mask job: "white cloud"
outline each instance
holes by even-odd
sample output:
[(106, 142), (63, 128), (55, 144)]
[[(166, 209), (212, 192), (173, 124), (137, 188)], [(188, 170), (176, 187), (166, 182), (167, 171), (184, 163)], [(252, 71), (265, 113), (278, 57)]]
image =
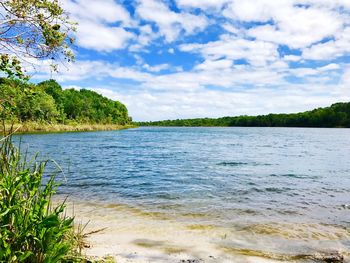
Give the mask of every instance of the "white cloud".
[[(268, 41), (273, 43), (286, 45), (292, 48), (305, 48), (326, 38), (330, 38), (341, 32), (344, 24), (348, 21), (346, 16), (339, 13), (339, 9), (333, 9), (336, 7), (345, 7), (345, 1), (333, 1), (333, 5), (330, 1), (322, 1), (323, 3), (311, 0), (309, 1), (285, 0), (274, 1), (268, 0), (247, 0), (243, 1), (235, 0), (231, 0), (227, 7), (223, 10), (223, 15), (234, 21), (245, 22), (264, 22), (269, 23), (264, 25), (251, 27), (246, 33), (249, 37), (254, 37), (258, 40)], [(232, 31), (229, 27), (225, 26), (225, 30)], [(309, 4), (308, 8), (302, 5)], [(237, 33), (235, 27), (233, 33)]]
[(226, 23), (221, 26), (228, 32), (236, 35), (240, 33), (243, 33), (241, 32), (242, 30), (228, 23)]
[(143, 68), (147, 70), (147, 71), (154, 72), (159, 72), (163, 70), (166, 70), (170, 68), (170, 65), (168, 64), (162, 64), (151, 66), (147, 64), (146, 64), (142, 66), (144, 67)]
[(79, 30), (77, 34), (77, 44), (82, 47), (99, 51), (110, 51), (123, 48), (125, 47), (127, 42), (134, 37), (134, 35), (119, 27), (109, 27), (94, 23), (84, 22), (84, 25), (79, 27)]
[(323, 71), (337, 70), (340, 69), (340, 65), (339, 64), (331, 63), (327, 65), (322, 67), (318, 68), (318, 70)]
[(47, 79), (51, 78), (51, 73), (53, 78), (60, 82), (71, 81), (80, 81), (86, 79), (90, 77), (102, 78), (106, 76), (106, 72), (108, 65), (102, 62), (98, 61), (83, 61), (85, 62), (78, 61), (74, 64), (70, 63), (64, 67), (60, 67), (58, 72), (50, 72), (50, 68), (46, 65), (47, 61), (43, 61), (40, 65), (37, 61), (36, 71), (32, 78), (37, 79)]
[(129, 51), (135, 52), (142, 51), (147, 52), (147, 48), (146, 50), (145, 47), (152, 43), (153, 40), (158, 38), (159, 36), (159, 34), (155, 33), (150, 25), (146, 24), (148, 25), (139, 26), (139, 33), (136, 40), (136, 43), (129, 47)]
[(105, 22), (110, 23), (119, 22), (119, 21), (126, 25), (131, 25), (131, 19), (129, 13), (125, 9), (125, 8), (118, 4), (113, 0), (101, 0), (97, 1), (83, 0), (74, 1), (70, 0), (65, 0), (63, 3), (64, 8), (75, 18), (79, 20), (87, 20), (99, 22)]
[(199, 8), (204, 9), (213, 8), (218, 9), (222, 8), (225, 3), (229, 2), (229, 0), (178, 0), (176, 1), (179, 7), (182, 7), (187, 8), (185, 7), (194, 8)]
[(286, 45), (292, 48), (303, 48), (311, 45), (328, 37), (334, 36), (342, 27), (342, 21), (336, 13), (323, 10), (308, 8), (309, 9), (291, 7), (284, 10), (271, 9), (277, 12), (270, 17), (275, 21), (275, 25), (265, 25), (257, 27), (254, 27), (247, 32), (248, 35), (254, 37), (259, 40), (263, 40)]
[(291, 55), (286, 55), (282, 58), (286, 61), (291, 61), (296, 62), (301, 60), (302, 59), (301, 56)]
[[(247, 21), (267, 21), (272, 17), (271, 11), (275, 9), (271, 8), (276, 6), (280, 7), (280, 0), (278, 1), (262, 0), (257, 1), (251, 0), (240, 1), (238, 0), (233, 0), (225, 10), (224, 9), (223, 15), (232, 19), (249, 22)], [(282, 2), (286, 2), (284, 1), (282, 0)]]
[(300, 1), (295, 1), (295, 3), (302, 4), (312, 4), (319, 7), (334, 8), (343, 8), (346, 10), (350, 10), (350, 2), (347, 0), (298, 0)]
[(108, 52), (126, 47), (127, 42), (134, 38), (133, 34), (127, 31), (121, 26), (114, 24), (118, 22), (125, 26), (129, 26), (136, 23), (130, 18), (129, 13), (121, 6), (113, 0), (90, 1), (86, 0), (80, 0), (76, 1), (66, 0), (62, 3), (64, 7), (70, 15), (72, 20), (76, 21), (78, 25), (76, 37), (77, 37), (77, 44), (82, 47), (98, 51), (104, 51)]
[(189, 13), (183, 12), (177, 13), (170, 10), (168, 6), (164, 3), (158, 0), (141, 0), (139, 5), (137, 7), (137, 12), (139, 16), (143, 19), (148, 21), (152, 21), (156, 23), (159, 29), (160, 34), (164, 35), (166, 40), (169, 42), (176, 40), (180, 33), (183, 31), (187, 34), (192, 34), (198, 30), (202, 30), (206, 27), (208, 23), (207, 19), (203, 16), (199, 16), (193, 15)]
[(196, 66), (195, 69), (200, 70), (210, 71), (214, 70), (227, 69), (231, 68), (233, 64), (232, 60), (225, 59), (213, 60), (208, 59), (203, 62), (203, 63)]
[(335, 39), (327, 42), (314, 45), (309, 48), (304, 49), (302, 55), (305, 59), (318, 60), (327, 60), (336, 58), (344, 55), (350, 53), (350, 27), (346, 27), (343, 31), (338, 33), (335, 37)]
[(193, 52), (197, 53), (200, 52), (205, 58), (218, 59), (224, 57), (233, 60), (244, 59), (248, 61), (251, 65), (261, 66), (265, 66), (269, 61), (273, 61), (277, 59), (278, 55), (277, 48), (278, 46), (272, 43), (261, 41), (253, 41), (240, 38), (234, 37), (227, 35), (223, 35), (220, 40), (207, 43), (208, 44), (186, 44), (181, 46), (180, 48), (182, 51)]
[[(79, 61), (67, 69), (61, 67), (61, 71), (53, 75), (58, 81), (79, 81), (89, 79), (102, 79), (107, 77), (111, 77), (117, 79), (124, 79), (131, 80), (141, 83), (137, 86), (151, 90), (161, 90), (165, 91), (174, 90), (188, 90), (186, 91), (196, 90), (210, 85), (234, 90), (237, 85), (250, 85), (267, 86), (280, 84), (284, 84), (283, 76), (276, 70), (272, 71), (267, 68), (262, 68), (252, 71), (249, 66), (243, 66), (229, 67), (230, 60), (223, 60), (221, 61), (208, 61), (203, 64), (198, 66), (194, 71), (186, 72), (181, 71), (172, 73), (157, 75), (143, 72), (136, 68), (124, 67), (117, 64), (102, 62), (104, 61)], [(49, 78), (51, 73), (47, 70), (34, 76), (35, 79)], [(168, 66), (163, 65), (159, 65), (151, 68), (154, 72)]]
[(332, 76), (331, 72), (337, 71), (341, 69), (340, 65), (333, 63), (331, 63), (321, 67), (309, 68), (302, 67), (290, 69), (289, 68), (288, 72), (295, 76), (302, 78), (302, 77), (311, 76), (315, 78), (319, 78), (324, 77), (326, 73), (327, 75), (327, 79), (323, 79), (325, 82), (330, 80)]
[(350, 101), (350, 68), (348, 65), (345, 69), (339, 84), (337, 91), (339, 97), (339, 101)]
[[(350, 67), (349, 67), (347, 68), (346, 68), (342, 77), (341, 82), (342, 84), (347, 85), (350, 90)], [(348, 95), (350, 96), (350, 92)]]

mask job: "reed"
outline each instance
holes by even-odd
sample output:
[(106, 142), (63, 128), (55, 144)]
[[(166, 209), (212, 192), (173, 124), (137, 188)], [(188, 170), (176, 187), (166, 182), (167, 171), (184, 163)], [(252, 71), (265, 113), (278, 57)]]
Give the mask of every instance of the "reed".
[[(40, 133), (63, 132), (74, 132), (95, 131), (99, 131), (120, 130), (124, 129), (133, 128), (137, 126), (129, 125), (107, 124), (80, 123), (71, 122), (66, 124), (55, 123), (41, 122), (24, 122), (22, 123), (8, 124), (5, 126), (10, 128), (5, 132), (9, 132), (10, 129), (16, 130), (16, 133)], [(4, 132), (3, 127), (1, 131)]]

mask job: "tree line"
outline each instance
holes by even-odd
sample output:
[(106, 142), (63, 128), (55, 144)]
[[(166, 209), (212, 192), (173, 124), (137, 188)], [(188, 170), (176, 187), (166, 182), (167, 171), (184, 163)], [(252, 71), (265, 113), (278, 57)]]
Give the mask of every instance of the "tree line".
[(319, 108), (309, 111), (299, 113), (285, 114), (273, 114), (254, 116), (239, 116), (233, 117), (211, 118), (181, 119), (150, 122), (139, 122), (138, 125), (145, 126), (186, 126), (191, 127), (204, 126), (209, 127), (213, 126), (232, 127), (236, 126), (241, 127), (345, 127), (350, 128), (350, 102), (346, 103), (335, 103), (329, 107)]
[(118, 101), (114, 101), (103, 96), (93, 91), (84, 89), (79, 90), (71, 89), (64, 89), (54, 80), (49, 80), (34, 84), (21, 80), (5, 78), (0, 78), (0, 111), (2, 119), (17, 122), (36, 121), (54, 123), (61, 123), (65, 124), (73, 121), (79, 123), (117, 124), (122, 125), (130, 123), (131, 119), (128, 115), (128, 111), (125, 105)]

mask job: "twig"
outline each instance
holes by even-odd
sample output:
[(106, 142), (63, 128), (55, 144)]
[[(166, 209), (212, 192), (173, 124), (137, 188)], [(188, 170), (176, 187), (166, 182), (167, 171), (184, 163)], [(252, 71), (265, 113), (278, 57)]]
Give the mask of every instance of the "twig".
[(13, 132), (11, 132), (6, 136), (1, 139), (0, 138), (0, 142), (5, 140), (11, 136), (15, 133), (16, 133), (16, 131), (20, 129), (22, 126), (17, 127)]

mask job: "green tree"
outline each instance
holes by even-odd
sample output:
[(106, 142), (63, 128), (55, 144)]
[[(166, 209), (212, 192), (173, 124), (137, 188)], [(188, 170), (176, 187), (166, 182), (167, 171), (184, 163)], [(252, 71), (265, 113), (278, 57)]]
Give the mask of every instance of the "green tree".
[(71, 22), (59, 4), (58, 0), (0, 0), (0, 70), (10, 77), (26, 78), (21, 66), (21, 61), (26, 57), (41, 59), (51, 59), (55, 60), (59, 57), (63, 57), (68, 60), (73, 59), (73, 54), (70, 49), (70, 45), (75, 41), (71, 34), (75, 29), (75, 23)]
[(153, 122), (140, 122), (139, 125), (152, 126), (229, 126), (258, 127), (350, 127), (350, 102), (347, 103), (337, 103), (325, 108), (320, 108), (305, 112), (290, 114), (273, 114), (254, 116), (248, 116), (226, 117), (215, 119), (205, 118), (199, 119), (169, 120)]
[(38, 86), (40, 88), (54, 99), (54, 102), (56, 106), (56, 108), (58, 112), (57, 120), (60, 122), (64, 122), (66, 118), (66, 115), (64, 111), (64, 95), (62, 87), (55, 81), (55, 80), (52, 79), (45, 81), (39, 83)]

